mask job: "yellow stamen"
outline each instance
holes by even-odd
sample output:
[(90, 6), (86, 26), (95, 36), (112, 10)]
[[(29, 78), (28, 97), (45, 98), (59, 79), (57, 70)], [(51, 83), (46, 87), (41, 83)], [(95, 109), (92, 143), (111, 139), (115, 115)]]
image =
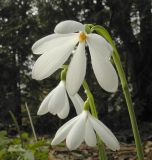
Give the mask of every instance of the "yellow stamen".
[(80, 32), (79, 37), (79, 42), (82, 42), (86, 40), (87, 36), (84, 34), (86, 33)]

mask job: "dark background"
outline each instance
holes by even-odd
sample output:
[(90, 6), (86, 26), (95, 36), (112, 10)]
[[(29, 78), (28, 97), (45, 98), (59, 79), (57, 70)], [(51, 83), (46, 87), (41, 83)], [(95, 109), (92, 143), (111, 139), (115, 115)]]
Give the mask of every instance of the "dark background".
[[(102, 25), (109, 31), (114, 40), (119, 51), (130, 89), (142, 139), (146, 140), (152, 138), (152, 54), (151, 50), (152, 44), (152, 11), (151, 0), (67, 0), (25, 0), (0, 0), (0, 130), (5, 129), (12, 134), (12, 120), (8, 111), (11, 110), (15, 115), (23, 130), (30, 132), (30, 127), (25, 106), (26, 101), (31, 112), (37, 134), (46, 134), (53, 135), (59, 126), (75, 115), (74, 107), (71, 107), (71, 113), (67, 120), (60, 120), (56, 117), (50, 114), (45, 115), (40, 117), (36, 115), (39, 106), (44, 97), (58, 84), (59, 80), (59, 71), (58, 71), (50, 77), (42, 81), (36, 81), (31, 78), (31, 72), (32, 66), (38, 56), (33, 55), (31, 49), (32, 44), (40, 38), (52, 33), (55, 25), (61, 21), (69, 19), (79, 21), (83, 23), (90, 23)], [(118, 136), (120, 140), (129, 142), (133, 140), (127, 108), (122, 92), (121, 85), (119, 85), (119, 91), (113, 94), (105, 92), (97, 83), (89, 62), (88, 65), (86, 78), (94, 95), (100, 119)], [(84, 96), (82, 89), (81, 88), (80, 93)]]

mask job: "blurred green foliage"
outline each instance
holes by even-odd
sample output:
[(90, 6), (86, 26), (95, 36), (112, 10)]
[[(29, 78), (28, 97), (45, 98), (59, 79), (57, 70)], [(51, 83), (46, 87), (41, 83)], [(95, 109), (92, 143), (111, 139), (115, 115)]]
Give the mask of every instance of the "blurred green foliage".
[(41, 160), (48, 159), (49, 147), (49, 143), (45, 140), (39, 140), (38, 142), (34, 142), (32, 138), (30, 137), (29, 137), (28, 133), (24, 132), (22, 134), (22, 138), (24, 142), (24, 146), (21, 145), (21, 142), (19, 137), (15, 137), (9, 138), (7, 135), (6, 131), (0, 131), (0, 160), (20, 160)]

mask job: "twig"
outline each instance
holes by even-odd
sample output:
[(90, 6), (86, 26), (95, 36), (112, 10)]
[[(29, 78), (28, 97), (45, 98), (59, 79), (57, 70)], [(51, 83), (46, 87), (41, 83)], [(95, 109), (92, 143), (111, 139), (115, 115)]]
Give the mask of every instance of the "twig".
[(36, 142), (37, 142), (37, 138), (35, 130), (32, 119), (29, 109), (27, 103), (25, 103), (25, 105), (28, 115), (30, 122), (30, 123), (32, 130), (35, 141)]

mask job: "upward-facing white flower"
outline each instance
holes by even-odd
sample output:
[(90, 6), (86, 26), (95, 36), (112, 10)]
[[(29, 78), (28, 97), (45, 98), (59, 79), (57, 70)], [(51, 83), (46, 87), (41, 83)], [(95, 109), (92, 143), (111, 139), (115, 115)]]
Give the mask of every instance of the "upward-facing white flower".
[(88, 146), (95, 146), (97, 142), (95, 131), (97, 134), (101, 139), (111, 150), (115, 151), (120, 149), (120, 146), (118, 141), (111, 131), (100, 121), (92, 116), (88, 111), (83, 111), (82, 113), (69, 121), (62, 126), (57, 132), (54, 139), (53, 139), (51, 144), (54, 145), (56, 145), (63, 141), (65, 138), (67, 147), (71, 150), (73, 150), (79, 147), (82, 142), (85, 141)]
[(62, 66), (71, 54), (76, 46), (76, 49), (72, 59), (68, 68), (66, 79), (66, 87), (70, 95), (74, 95), (79, 89), (84, 79), (86, 72), (86, 64), (85, 45), (87, 44), (89, 48), (93, 70), (97, 79), (97, 80), (101, 87), (107, 91), (112, 92), (116, 92), (118, 85), (118, 78), (115, 70), (113, 66), (110, 61), (110, 58), (113, 52), (113, 50), (109, 43), (102, 37), (94, 33), (87, 34), (84, 30), (84, 25), (78, 22), (69, 20), (68, 21), (64, 21), (58, 24), (55, 28), (55, 33), (47, 36), (37, 41), (32, 47), (33, 53), (38, 54), (44, 54), (39, 57), (34, 66), (32, 71), (32, 75), (34, 79), (41, 80), (53, 74), (56, 70)]
[[(42, 102), (40, 106), (37, 114), (40, 115), (41, 115), (45, 114), (49, 112), (55, 115), (57, 114), (59, 118), (63, 119), (67, 117), (69, 113), (69, 103), (64, 81), (60, 81), (60, 82), (57, 87), (52, 90), (45, 98)], [(71, 99), (73, 103), (76, 110), (76, 113), (79, 114), (82, 112), (82, 107), (84, 102), (81, 97), (77, 94), (73, 95), (75, 96), (70, 96)]]

